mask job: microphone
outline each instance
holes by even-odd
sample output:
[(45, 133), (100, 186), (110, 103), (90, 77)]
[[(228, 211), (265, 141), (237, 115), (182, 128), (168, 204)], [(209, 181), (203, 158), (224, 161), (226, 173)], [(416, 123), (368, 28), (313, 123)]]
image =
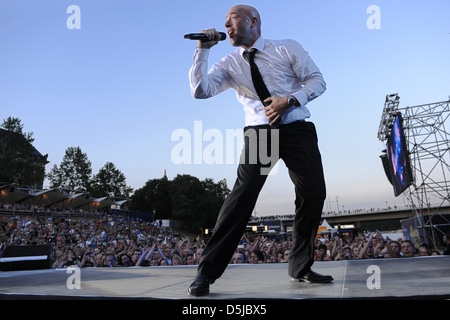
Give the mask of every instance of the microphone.
[[(209, 41), (210, 41), (207, 36), (203, 33), (191, 33), (184, 35), (184, 39), (194, 40)], [(226, 39), (226, 33), (222, 32), (219, 32), (219, 41), (222, 41)]]

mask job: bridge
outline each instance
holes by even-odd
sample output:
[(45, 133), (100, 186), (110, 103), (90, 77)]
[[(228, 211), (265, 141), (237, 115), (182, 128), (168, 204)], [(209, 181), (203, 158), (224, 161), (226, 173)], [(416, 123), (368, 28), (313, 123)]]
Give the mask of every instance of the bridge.
[[(366, 226), (372, 225), (379, 229), (381, 224), (391, 226), (400, 226), (400, 220), (411, 218), (416, 216), (410, 207), (393, 207), (393, 208), (377, 210), (373, 209), (367, 210), (347, 210), (339, 213), (333, 212), (324, 212), (321, 217), (321, 224), (325, 219), (330, 226), (344, 225), (351, 225), (356, 229), (374, 229)], [(248, 227), (249, 231), (253, 227), (252, 231), (257, 232), (268, 231), (272, 230), (278, 232), (289, 231), (293, 224), (294, 215), (285, 216), (260, 217), (249, 222)], [(446, 215), (450, 214), (450, 206), (443, 206), (427, 208), (424, 212), (418, 210), (419, 214), (430, 215)]]
[[(403, 207), (398, 207), (396, 208), (385, 209), (379, 210), (357, 210), (350, 212), (346, 212), (338, 214), (336, 213), (326, 213), (322, 214), (322, 219), (326, 219), (326, 220), (330, 225), (339, 224), (354, 224), (355, 228), (359, 228), (361, 222), (370, 221), (400, 220), (410, 218), (415, 215), (411, 208)], [(438, 207), (440, 208), (435, 207), (427, 208), (424, 212), (419, 211), (419, 213), (426, 214), (438, 214), (442, 215), (450, 213), (450, 206)]]

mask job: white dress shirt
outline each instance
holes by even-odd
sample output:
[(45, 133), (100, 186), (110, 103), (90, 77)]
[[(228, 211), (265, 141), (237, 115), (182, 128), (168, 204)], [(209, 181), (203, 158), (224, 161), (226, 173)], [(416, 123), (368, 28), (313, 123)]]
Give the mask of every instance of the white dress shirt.
[[(299, 120), (303, 120), (310, 117), (310, 113), (305, 105), (322, 94), (327, 87), (320, 71), (308, 54), (299, 43), (293, 40), (265, 40), (261, 36), (252, 47), (258, 50), (255, 57), (255, 61), (262, 76), (263, 80), (272, 96), (281, 97), (293, 95), (302, 107), (293, 106), (284, 113), (281, 118), (281, 124), (285, 124)], [(263, 105), (259, 99), (252, 81), (249, 62), (243, 55), (245, 49), (239, 48), (225, 57), (208, 71), (208, 58), (210, 49), (197, 48), (193, 60), (189, 75), (192, 95), (198, 99), (205, 99), (216, 95), (230, 88), (235, 89), (237, 98), (244, 108), (246, 126), (269, 124), (263, 109)]]

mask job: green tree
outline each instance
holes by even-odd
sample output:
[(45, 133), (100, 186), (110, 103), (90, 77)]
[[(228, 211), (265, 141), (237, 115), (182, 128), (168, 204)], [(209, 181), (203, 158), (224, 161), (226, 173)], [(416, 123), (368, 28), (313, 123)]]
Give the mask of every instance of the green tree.
[(119, 170), (116, 167), (113, 163), (107, 162), (92, 179), (90, 192), (96, 195), (123, 197), (125, 198), (129, 197), (131, 192), (132, 192), (132, 188), (126, 185), (126, 178), (124, 174)]
[(47, 156), (43, 156), (34, 148), (32, 144), (34, 140), (33, 133), (25, 133), (23, 130), (24, 126), (19, 118), (9, 117), (3, 121), (0, 131), (0, 181), (7, 183), (16, 183), (22, 185), (28, 185), (33, 187), (42, 188), (43, 181), (45, 176), (45, 165), (48, 163)]
[(131, 209), (146, 212), (154, 212), (157, 219), (172, 219), (172, 199), (170, 190), (171, 182), (165, 177), (159, 179), (152, 179), (147, 181), (144, 187), (138, 189), (134, 192), (130, 206)]
[(6, 119), (4, 119), (2, 126), (4, 129), (11, 133), (19, 134), (19, 135), (23, 136), (26, 141), (31, 144), (33, 142), (34, 142), (33, 134), (32, 132), (28, 133), (24, 133), (23, 130), (24, 126), (19, 118), (15, 118), (10, 116)]
[(175, 220), (188, 221), (195, 225), (196, 221), (203, 220), (205, 215), (204, 208), (204, 202), (206, 193), (202, 184), (199, 179), (190, 175), (177, 175), (173, 181), (171, 187), (173, 206), (173, 214), (172, 218)]
[(80, 147), (70, 147), (66, 149), (65, 154), (59, 167), (55, 164), (47, 176), (52, 187), (65, 187), (71, 190), (90, 190), (91, 177), (92, 175), (91, 161), (89, 161), (86, 153), (83, 153)]
[(155, 212), (157, 219), (170, 219), (183, 221), (186, 226), (194, 229), (200, 227), (210, 227), (214, 225), (223, 202), (230, 191), (227, 187), (226, 181), (222, 179), (219, 183), (215, 183), (212, 179), (206, 179), (202, 181), (195, 177), (190, 175), (177, 175), (171, 182), (166, 178), (149, 180), (143, 188), (136, 190), (132, 197), (131, 208), (135, 210), (150, 212)]
[(231, 191), (227, 188), (227, 183), (225, 179), (221, 180), (217, 183), (214, 182), (213, 179), (208, 178), (202, 181), (203, 188), (205, 191), (205, 197), (203, 201), (204, 211), (204, 221), (205, 227), (214, 225), (221, 207), (225, 199)]

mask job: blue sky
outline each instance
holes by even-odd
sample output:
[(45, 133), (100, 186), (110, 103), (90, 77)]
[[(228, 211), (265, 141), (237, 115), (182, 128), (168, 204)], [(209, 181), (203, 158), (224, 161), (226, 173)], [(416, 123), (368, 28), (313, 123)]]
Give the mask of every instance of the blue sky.
[[(44, 154), (49, 153), (47, 172), (55, 164), (59, 165), (67, 147), (79, 146), (91, 159), (94, 174), (109, 160), (127, 176), (127, 183), (135, 189), (143, 186), (147, 180), (162, 177), (165, 169), (170, 180), (178, 174), (190, 174), (200, 178), (227, 179), (230, 189), (235, 181), (236, 164), (175, 164), (170, 155), (177, 142), (171, 140), (172, 133), (180, 128), (194, 134), (194, 121), (201, 121), (203, 130), (216, 129), (225, 134), (226, 130), (243, 128), (245, 115), (232, 90), (205, 101), (192, 99), (189, 88), (188, 75), (196, 42), (183, 39), (183, 34), (213, 27), (223, 31), (226, 13), (237, 1), (201, 1), (27, 0), (0, 0), (0, 121), (11, 116), (21, 118), (27, 132), (34, 132), (34, 146)], [(325, 209), (336, 210), (337, 197), (340, 209), (381, 207), (404, 203), (402, 197), (396, 198), (385, 176), (379, 157), (384, 146), (376, 137), (386, 94), (399, 93), (401, 107), (447, 100), (450, 93), (450, 22), (448, 15), (450, 4), (448, 0), (413, 1), (377, 0), (268, 1), (261, 0), (243, 2), (255, 6), (261, 14), (263, 37), (270, 39), (292, 38), (300, 42), (320, 68), (327, 84), (327, 92), (308, 105), (318, 132), (329, 198)], [(294, 191), (285, 168), (282, 163), (277, 174), (270, 176), (262, 191), (256, 207), (257, 215), (293, 213)], [(81, 29), (68, 30), (65, 22), (72, 14), (65, 12), (70, 5), (77, 5), (81, 11)], [(234, 50), (226, 39), (211, 50), (210, 64)], [(371, 4), (380, 8), (380, 29), (369, 29), (365, 22), (373, 15), (366, 11)], [(210, 143), (203, 141), (203, 149)]]

